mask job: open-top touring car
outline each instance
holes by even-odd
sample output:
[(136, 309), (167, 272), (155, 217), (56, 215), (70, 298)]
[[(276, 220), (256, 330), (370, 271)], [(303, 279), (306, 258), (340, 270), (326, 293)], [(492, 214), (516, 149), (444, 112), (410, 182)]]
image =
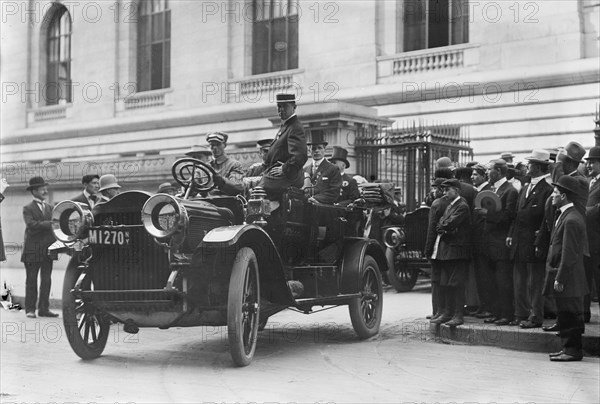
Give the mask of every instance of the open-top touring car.
[(101, 355), (106, 345), (111, 324), (122, 323), (126, 332), (137, 333), (140, 327), (228, 326), (229, 349), (235, 365), (244, 366), (250, 363), (254, 355), (259, 328), (265, 325), (269, 316), (287, 308), (293, 308), (308, 314), (317, 306), (348, 305), (353, 328), (360, 339), (378, 334), (382, 312), (382, 288), (381, 271), (387, 270), (386, 256), (380, 243), (365, 236), (365, 209), (309, 204), (302, 190), (290, 189), (274, 203), (260, 187), (254, 188), (249, 198), (205, 195), (213, 186), (212, 177), (215, 173), (210, 166), (189, 157), (175, 162), (172, 168), (173, 177), (185, 189), (182, 197), (136, 191), (125, 192), (104, 203), (97, 204), (91, 212), (85, 205), (70, 201), (60, 202), (53, 211), (53, 227), (56, 238), (69, 246), (72, 256), (66, 272), (63, 288), (63, 316), (69, 342), (76, 355), (90, 360)]

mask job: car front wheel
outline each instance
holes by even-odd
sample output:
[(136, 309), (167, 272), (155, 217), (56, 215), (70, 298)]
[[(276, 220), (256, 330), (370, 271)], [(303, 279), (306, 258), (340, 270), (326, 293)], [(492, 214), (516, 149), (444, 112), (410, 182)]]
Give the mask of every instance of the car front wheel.
[(246, 247), (239, 250), (235, 259), (230, 279), (228, 297), (228, 336), (230, 353), (236, 366), (247, 366), (251, 362), (254, 355), (257, 341), (257, 334), (259, 326), (259, 306), (260, 295), (259, 274), (256, 256), (251, 248)]
[[(66, 271), (63, 286), (62, 306), (63, 310), (63, 322), (68, 340), (74, 352), (81, 358), (86, 360), (98, 358), (102, 353), (106, 345), (109, 333), (110, 325), (110, 321), (93, 307), (79, 298), (75, 298), (70, 291), (74, 288), (80, 273), (76, 264), (70, 263)], [(93, 290), (93, 285), (88, 276), (84, 281), (82, 285), (82, 290)]]

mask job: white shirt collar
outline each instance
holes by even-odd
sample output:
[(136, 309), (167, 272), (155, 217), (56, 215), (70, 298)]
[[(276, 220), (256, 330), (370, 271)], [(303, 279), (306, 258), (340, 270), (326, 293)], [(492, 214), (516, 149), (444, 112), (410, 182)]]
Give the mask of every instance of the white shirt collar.
[(33, 199), (36, 203), (44, 205), (42, 204), (46, 203), (41, 199), (34, 197)]
[(561, 212), (559, 217), (568, 209), (574, 206), (574, 205), (572, 202), (567, 204), (559, 208), (560, 212)]
[(455, 199), (450, 202), (450, 205), (454, 205), (460, 198), (460, 195), (458, 195)]
[(507, 181), (506, 177), (504, 177), (500, 179), (493, 184), (494, 188), (497, 190)]
[(289, 121), (294, 117), (296, 116), (296, 113), (293, 113), (289, 118), (284, 121), (284, 125), (285, 124)]
[(549, 174), (543, 174), (543, 175), (533, 178), (531, 178), (531, 184), (532, 188), (536, 186), (540, 181), (545, 179), (545, 178), (549, 176)]
[(476, 191), (481, 192), (483, 188), (489, 184), (488, 181), (484, 181), (484, 182), (475, 188), (478, 190)]
[(317, 161), (318, 160), (313, 160), (313, 164), (315, 167), (319, 167), (319, 166), (324, 160), (324, 158), (321, 159)]

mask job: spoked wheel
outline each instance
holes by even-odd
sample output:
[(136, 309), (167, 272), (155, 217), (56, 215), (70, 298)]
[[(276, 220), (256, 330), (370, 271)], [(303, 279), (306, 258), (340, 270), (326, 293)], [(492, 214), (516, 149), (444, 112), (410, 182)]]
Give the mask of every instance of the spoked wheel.
[(361, 297), (353, 299), (349, 305), (349, 310), (352, 324), (355, 331), (360, 339), (365, 339), (375, 335), (378, 333), (381, 321), (383, 302), (382, 298), (383, 294), (382, 280), (378, 265), (374, 258), (370, 255), (366, 255), (363, 262), (361, 286)]
[(399, 292), (407, 292), (413, 289), (417, 281), (419, 273), (419, 268), (412, 266), (410, 266), (405, 263), (396, 261), (394, 264), (394, 268), (390, 268), (388, 271), (388, 277), (392, 286)]
[[(82, 299), (76, 298), (70, 293), (77, 281), (79, 274), (78, 267), (71, 262), (66, 271), (63, 286), (62, 306), (63, 310), (63, 322), (66, 332), (68, 340), (74, 352), (83, 359), (95, 359), (101, 355), (107, 342), (110, 326), (110, 321), (89, 304), (85, 303)], [(93, 285), (89, 279), (83, 281), (82, 290), (93, 290)]]
[(260, 306), (259, 302), (260, 296), (259, 274), (256, 256), (251, 248), (244, 247), (237, 253), (232, 270), (229, 286), (228, 301), (228, 331), (229, 347), (232, 358), (236, 366), (247, 366), (251, 362), (255, 352), (259, 324)]

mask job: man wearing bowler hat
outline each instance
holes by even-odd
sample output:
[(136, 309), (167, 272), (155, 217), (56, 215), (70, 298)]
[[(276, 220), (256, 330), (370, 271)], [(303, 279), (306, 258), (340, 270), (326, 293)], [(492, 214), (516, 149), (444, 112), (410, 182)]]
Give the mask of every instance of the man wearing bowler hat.
[(311, 142), (307, 144), (311, 146), (311, 156), (313, 161), (311, 165), (304, 169), (310, 180), (311, 185), (307, 189), (309, 196), (308, 201), (312, 203), (332, 204), (336, 202), (339, 198), (342, 186), (342, 177), (338, 167), (325, 159), (326, 146), (329, 143), (324, 140), (324, 134), (319, 131), (315, 131), (311, 137)]
[(273, 141), (272, 137), (267, 139), (262, 139), (257, 142), (257, 147), (262, 158), (262, 162), (258, 162), (253, 164), (249, 167), (245, 176), (248, 177), (254, 177), (262, 175), (267, 168), (266, 161), (268, 153), (270, 146)]
[(303, 167), (307, 160), (307, 145), (303, 127), (295, 113), (296, 107), (296, 102), (294, 94), (276, 94), (277, 108), (278, 114), (281, 119), (281, 126), (267, 154), (265, 163), (267, 167), (260, 184), (271, 198), (279, 198), (285, 190), (291, 186), (298, 188), (302, 188), (304, 177)]
[(552, 202), (556, 209), (556, 220), (551, 233), (550, 244), (546, 265), (546, 278), (544, 284), (544, 295), (553, 294), (555, 298), (558, 316), (557, 320), (559, 335), (562, 341), (563, 349), (558, 352), (550, 354), (550, 360), (562, 362), (581, 360), (583, 356), (582, 347), (582, 335), (584, 331), (583, 306), (583, 297), (588, 291), (583, 261), (584, 252), (587, 248), (586, 230), (584, 216), (573, 206), (576, 195), (581, 192), (580, 185), (577, 179), (571, 176), (562, 175), (555, 184), (552, 196)]
[(552, 193), (553, 187), (545, 180), (549, 176), (548, 167), (550, 163), (548, 150), (533, 150), (530, 156), (525, 158), (529, 161), (527, 174), (532, 180), (520, 190), (517, 206), (517, 214), (507, 238), (507, 245), (511, 250), (511, 257), (514, 261), (514, 268), (513, 272), (515, 301), (515, 322), (518, 322), (521, 328), (534, 328), (542, 326), (544, 315), (543, 311), (544, 307), (542, 292), (545, 269), (545, 257), (537, 257), (535, 253), (535, 235), (543, 220), (545, 202)]
[[(27, 205), (23, 207), (23, 216), (25, 223), (25, 231), (23, 249), (21, 260), (24, 264), (26, 271), (25, 311), (28, 318), (35, 318), (36, 302), (39, 317), (55, 317), (59, 316), (49, 310), (49, 298), (51, 286), (52, 261), (48, 255), (48, 248), (55, 240), (52, 229), (52, 206), (45, 201), (48, 196), (48, 184), (40, 175), (30, 178), (27, 190), (33, 195), (33, 201)], [(39, 272), (41, 280), (39, 291), (39, 301), (37, 282)]]
[(95, 174), (91, 174), (82, 176), (82, 183), (84, 187), (84, 191), (70, 200), (82, 203), (87, 205), (91, 210), (95, 205), (96, 203), (100, 201), (100, 197), (98, 196), (99, 188), (99, 175)]
[[(590, 254), (590, 257), (584, 257), (584, 262), (588, 284), (591, 290), (592, 280), (595, 280), (596, 290), (600, 294), (600, 146), (595, 146), (590, 149), (586, 162), (586, 168), (590, 179), (589, 188), (589, 192), (586, 209), (586, 223)], [(589, 293), (585, 298), (584, 303), (584, 309), (589, 309), (591, 302)]]
[(243, 193), (243, 183), (244, 171), (242, 165), (239, 161), (229, 158), (225, 151), (228, 139), (228, 134), (221, 132), (212, 132), (207, 135), (206, 139), (209, 144), (213, 157), (209, 164), (217, 174), (213, 176), (213, 180), (217, 187), (208, 193), (212, 195), (225, 195), (234, 196)]
[(333, 154), (329, 161), (337, 166), (340, 171), (342, 178), (342, 186), (339, 199), (337, 203), (342, 206), (346, 206), (360, 197), (357, 183), (355, 179), (345, 173), (345, 170), (351, 166), (347, 158), (348, 151), (346, 149), (339, 146), (333, 146)]

